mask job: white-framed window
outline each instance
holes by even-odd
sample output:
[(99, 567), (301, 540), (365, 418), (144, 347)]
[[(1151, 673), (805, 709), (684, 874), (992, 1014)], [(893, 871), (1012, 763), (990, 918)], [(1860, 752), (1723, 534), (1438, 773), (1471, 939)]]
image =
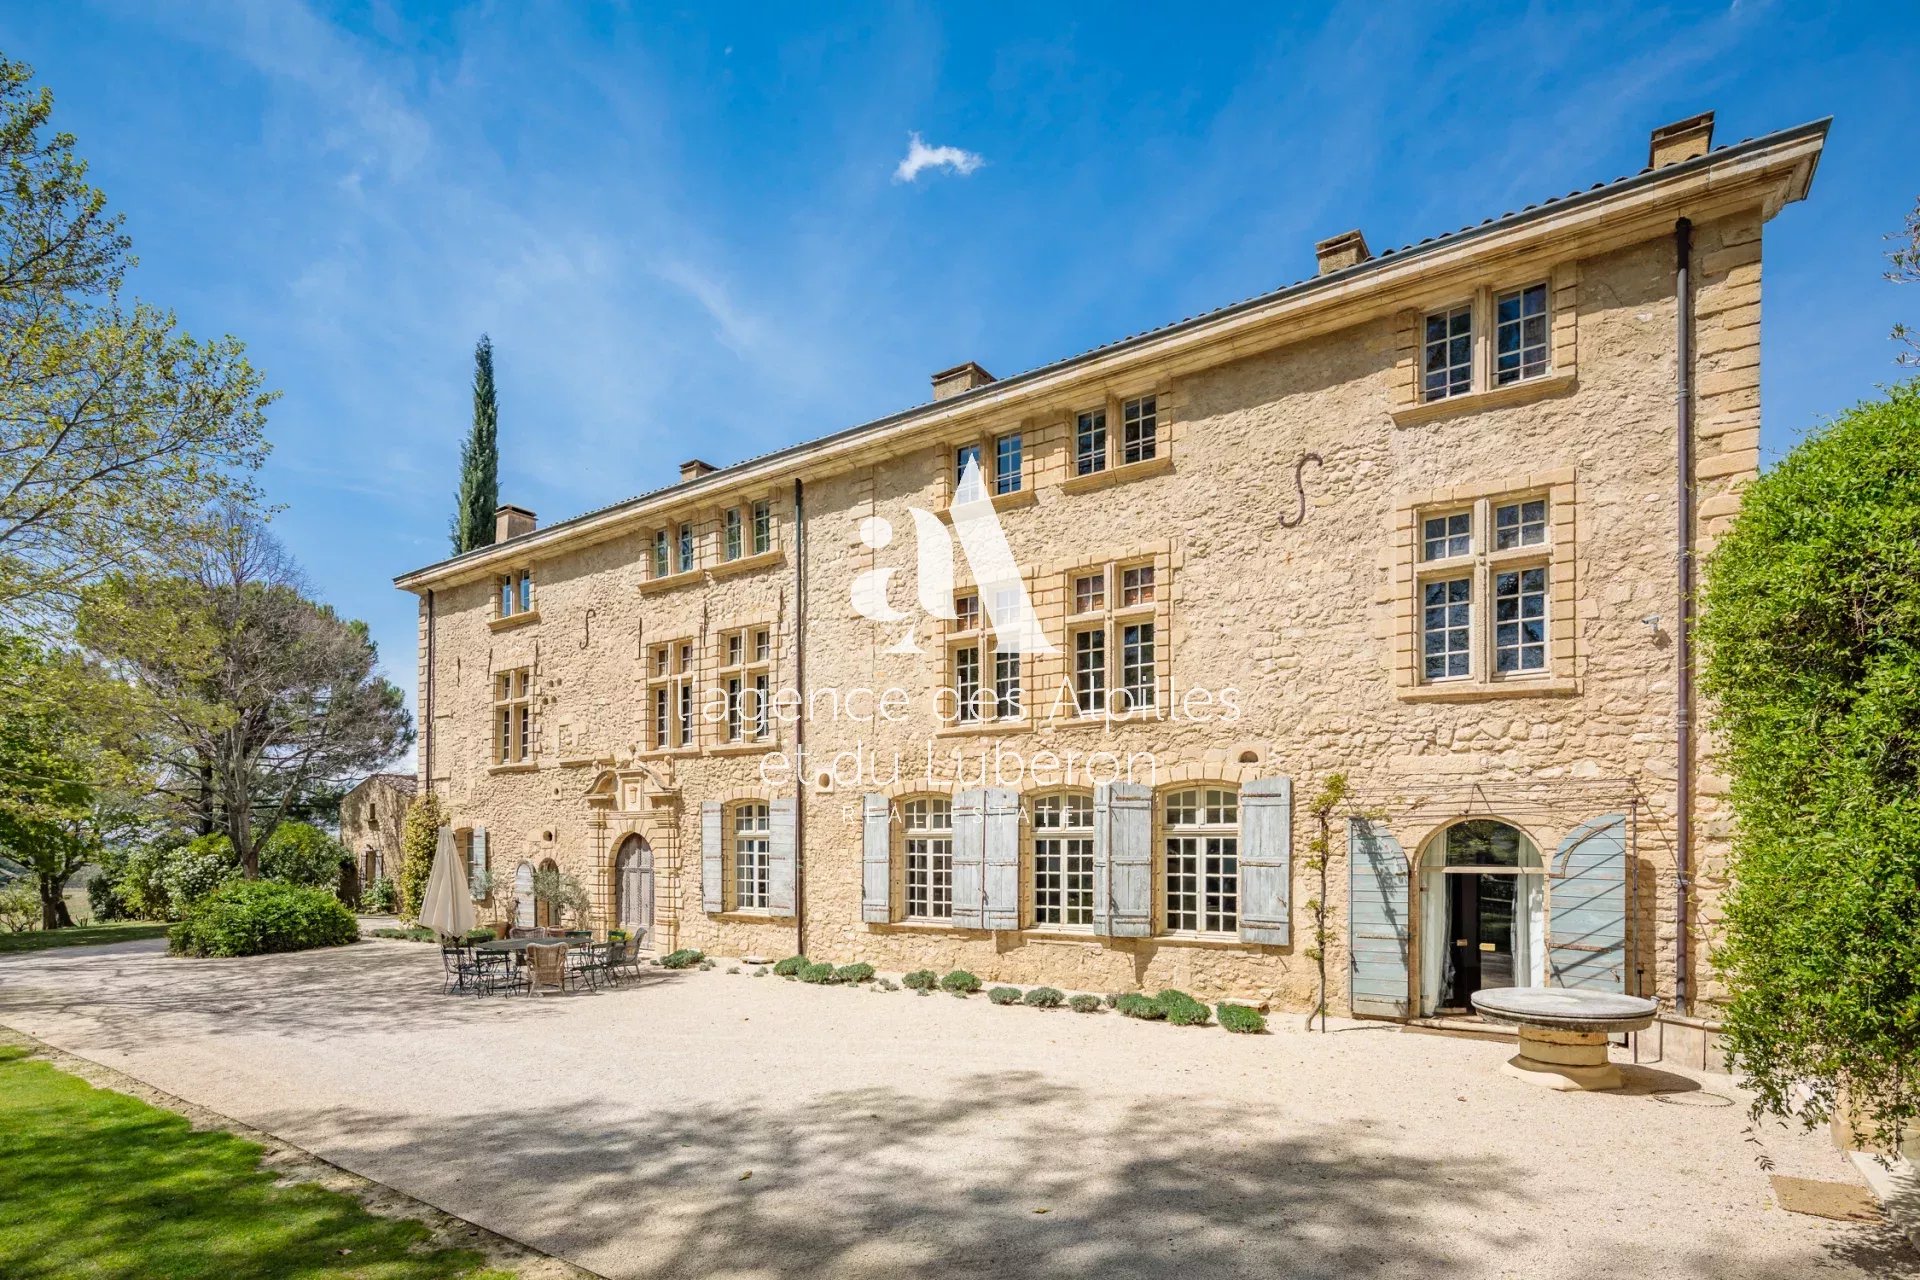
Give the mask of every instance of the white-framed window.
[(967, 444), (959, 447), (955, 452), (953, 501), (957, 503), (974, 501), (984, 496), (984, 477), (981, 446), (977, 444)]
[(1473, 308), (1469, 302), (1444, 310), (1426, 316), (1423, 349), (1423, 398), (1428, 401), (1436, 401), (1471, 391), (1473, 387)]
[(655, 530), (652, 544), (650, 573), (653, 578), (665, 578), (671, 574), (671, 537), (667, 529)]
[(1550, 502), (1544, 495), (1517, 495), (1478, 500), (1468, 509), (1418, 512), (1418, 563), (1415, 583), (1420, 677), (1423, 682), (1484, 681), (1544, 674), (1549, 667), (1550, 567)]
[(1025, 713), (1021, 674), (1022, 653), (996, 650), (994, 654), (994, 706), (996, 719), (1018, 719)]
[[(955, 594), (955, 615), (948, 641), (949, 685), (954, 701), (954, 723), (965, 724), (1020, 718), (1025, 714), (1022, 654), (997, 650), (991, 623), (983, 612), (977, 591), (964, 591)], [(1018, 592), (1010, 591), (996, 598), (996, 609), (1010, 610), (1018, 607)]]
[(1152, 460), (1157, 454), (1157, 397), (1149, 395), (1125, 401), (1122, 406), (1122, 432), (1120, 461), (1122, 465)]
[(764, 740), (770, 733), (770, 715), (768, 703), (772, 649), (770, 627), (762, 625), (731, 629), (721, 633), (718, 672), (723, 696), (722, 737), (728, 743)]
[(1501, 386), (1540, 376), (1549, 370), (1549, 344), (1548, 287), (1544, 281), (1494, 295), (1494, 385)]
[(769, 808), (765, 803), (745, 802), (733, 806), (732, 836), (734, 907), (740, 910), (765, 910), (770, 903), (770, 825)]
[(1092, 475), (1106, 470), (1108, 463), (1108, 449), (1105, 408), (1084, 411), (1076, 415), (1075, 436), (1075, 474), (1079, 476)]
[(771, 550), (773, 537), (771, 503), (766, 500), (753, 502), (751, 509), (751, 539), (752, 553), (756, 555), (765, 554)]
[(1024, 484), (1024, 452), (1022, 435), (1016, 432), (1001, 435), (994, 440), (994, 492), (997, 496), (1018, 493)]
[(1032, 848), (1031, 859), (1033, 916), (1036, 926), (1060, 928), (1091, 928), (1093, 920), (1094, 853), (1093, 844), (1093, 796), (1083, 792), (1063, 792), (1035, 797), (1031, 807)]
[(730, 508), (725, 511), (723, 518), (723, 560), (731, 562), (740, 559), (743, 553), (743, 523), (740, 508)]
[(907, 800), (901, 805), (906, 915), (909, 920), (941, 921), (952, 918), (952, 813), (950, 800), (942, 796)]
[(676, 572), (691, 572), (695, 566), (695, 538), (693, 525), (688, 522), (678, 525), (676, 537), (676, 553), (675, 568)]
[(692, 642), (683, 640), (652, 645), (649, 651), (648, 667), (649, 746), (655, 750), (692, 746), (696, 742), (693, 709), (696, 687), (695, 650)]
[(1158, 668), (1156, 602), (1160, 598), (1155, 565), (1150, 561), (1115, 563), (1069, 573), (1068, 590), (1071, 610), (1067, 627), (1075, 707), (1081, 716), (1134, 711), (1157, 705)]
[(1232, 934), (1238, 929), (1238, 819), (1237, 792), (1227, 787), (1203, 786), (1169, 792), (1164, 805), (1163, 927), (1167, 933)]
[(533, 576), (531, 570), (522, 570), (502, 576), (496, 579), (498, 594), (498, 616), (504, 618), (532, 612), (534, 607)]
[(499, 764), (514, 764), (526, 762), (531, 756), (530, 710), (531, 706), (530, 669), (525, 667), (496, 673), (493, 681), (494, 763)]

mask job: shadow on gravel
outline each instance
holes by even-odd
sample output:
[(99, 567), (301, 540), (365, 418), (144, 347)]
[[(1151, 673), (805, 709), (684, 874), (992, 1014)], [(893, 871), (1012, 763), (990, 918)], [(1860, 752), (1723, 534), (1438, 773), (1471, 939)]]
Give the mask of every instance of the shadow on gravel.
[[(638, 1125), (569, 1106), (532, 1107), (429, 1126), (374, 1111), (282, 1114), (267, 1122), (278, 1132), (329, 1129), (328, 1155), (352, 1167), (403, 1171), (451, 1196), (445, 1207), (473, 1215), (477, 1203), (507, 1199), (519, 1224), (541, 1224), (534, 1244), (612, 1275), (838, 1277), (918, 1274), (1110, 1278), (1133, 1277), (1444, 1275), (1456, 1269), (1447, 1240), (1422, 1237), (1422, 1212), (1439, 1200), (1455, 1212), (1525, 1200), (1514, 1169), (1501, 1161), (1396, 1155), (1328, 1130), (1311, 1138), (1263, 1136), (1242, 1112), (1193, 1099), (1131, 1109), (1107, 1137), (1121, 1156), (1075, 1160), (1090, 1138), (1077, 1090), (1030, 1072), (971, 1076), (937, 1099), (876, 1087), (837, 1091), (795, 1108), (703, 1108), (655, 1113)], [(975, 1131), (984, 1110), (1026, 1136), (1016, 1144)]]

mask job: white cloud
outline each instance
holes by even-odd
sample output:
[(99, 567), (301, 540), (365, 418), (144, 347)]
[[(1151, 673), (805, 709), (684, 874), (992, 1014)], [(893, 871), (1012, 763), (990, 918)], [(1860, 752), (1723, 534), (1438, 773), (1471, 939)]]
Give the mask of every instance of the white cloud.
[(894, 170), (894, 181), (899, 182), (914, 182), (922, 171), (932, 168), (947, 168), (962, 176), (970, 175), (984, 164), (983, 156), (954, 146), (929, 147), (917, 131), (910, 134), (909, 150)]

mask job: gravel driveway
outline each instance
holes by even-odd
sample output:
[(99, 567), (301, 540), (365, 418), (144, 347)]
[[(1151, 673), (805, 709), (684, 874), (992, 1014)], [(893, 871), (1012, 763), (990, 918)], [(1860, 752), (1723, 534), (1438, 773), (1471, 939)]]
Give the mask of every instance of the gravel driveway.
[[(1611, 1095), (1560, 1095), (1499, 1075), (1500, 1044), (1355, 1023), (1318, 1037), (1285, 1026), (1262, 1038), (912, 994), (812, 987), (744, 973), (656, 971), (629, 989), (543, 1000), (440, 997), (438, 953), (416, 944), (375, 942), (328, 952), (227, 961), (168, 960), (157, 942), (0, 958), (0, 1022), (295, 1142), (350, 1169), (611, 1277), (963, 1276), (1640, 1277), (1788, 1280), (1824, 1275), (1920, 1275), (1913, 1256), (1884, 1233), (1775, 1209), (1740, 1105), (1702, 1105), (1733, 1093), (1726, 1079), (1630, 1068), (1630, 1089)], [(1763, 1136), (1778, 1173), (1853, 1181), (1852, 1168), (1819, 1136), (1768, 1128)]]

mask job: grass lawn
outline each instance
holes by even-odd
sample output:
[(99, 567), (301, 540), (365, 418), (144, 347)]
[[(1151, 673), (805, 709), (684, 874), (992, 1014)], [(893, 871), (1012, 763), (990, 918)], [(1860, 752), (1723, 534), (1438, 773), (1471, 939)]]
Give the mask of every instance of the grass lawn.
[(122, 942), (165, 936), (169, 926), (164, 923), (140, 921), (120, 921), (106, 923), (82, 925), (67, 929), (0, 934), (0, 954), (31, 951), (52, 948)]
[(184, 1118), (121, 1094), (99, 1090), (14, 1046), (0, 1043), (0, 1274), (14, 1280), (90, 1277), (242, 1278), (360, 1277), (366, 1280), (508, 1280), (509, 1273), (485, 1269), (481, 1255), (465, 1250), (416, 1251), (429, 1232), (420, 1222), (375, 1217), (351, 1198), (309, 1185), (275, 1186), (275, 1175), (259, 1170), (260, 1147), (221, 1131), (194, 1131)]

